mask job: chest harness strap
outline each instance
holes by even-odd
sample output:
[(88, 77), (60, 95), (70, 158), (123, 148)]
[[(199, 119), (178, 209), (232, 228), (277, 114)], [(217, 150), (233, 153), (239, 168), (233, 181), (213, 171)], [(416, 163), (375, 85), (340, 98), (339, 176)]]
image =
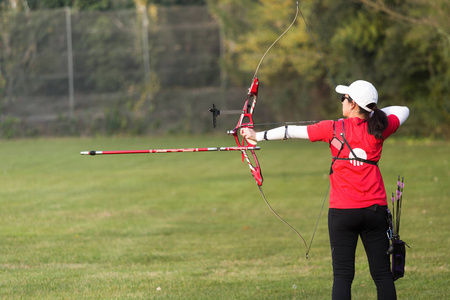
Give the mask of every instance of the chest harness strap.
[[(335, 123), (337, 122), (333, 122), (333, 137), (331, 141), (330, 142), (330, 148), (332, 145), (338, 149), (339, 149), (337, 156), (333, 156), (333, 160), (331, 164), (330, 172), (330, 176), (333, 172), (332, 167), (335, 161), (338, 160), (354, 160), (372, 165), (378, 165), (378, 161), (374, 161), (363, 159), (359, 157), (357, 157), (350, 145), (345, 137), (345, 125), (344, 121), (342, 121), (343, 131), (340, 135), (342, 137), (343, 141), (342, 141), (336, 137), (336, 132)], [(352, 158), (345, 158), (339, 157), (340, 154), (346, 144), (353, 156)]]

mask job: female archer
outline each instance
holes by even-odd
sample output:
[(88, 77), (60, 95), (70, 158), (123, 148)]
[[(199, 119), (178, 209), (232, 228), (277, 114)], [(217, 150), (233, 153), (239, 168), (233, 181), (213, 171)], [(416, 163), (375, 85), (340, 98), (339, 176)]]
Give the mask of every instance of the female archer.
[(241, 135), (250, 142), (287, 139), (292, 138), (308, 139), (312, 142), (321, 141), (330, 144), (332, 159), (330, 173), (330, 188), (328, 223), (333, 269), (333, 282), (332, 299), (351, 299), (351, 287), (355, 271), (355, 252), (359, 235), (361, 237), (368, 259), (370, 272), (377, 288), (378, 299), (396, 299), (396, 291), (390, 268), (390, 260), (386, 252), (389, 246), (389, 241), (386, 233), (388, 229), (387, 214), (387, 199), (384, 184), (378, 165), (384, 140), (394, 133), (409, 116), (408, 107), (394, 106), (381, 109), (377, 108), (378, 94), (374, 86), (367, 81), (359, 80), (348, 86), (340, 85), (336, 87), (336, 92), (342, 95), (342, 115), (346, 119), (322, 121), (313, 125), (303, 126), (285, 126), (257, 133), (253, 129), (241, 128)]

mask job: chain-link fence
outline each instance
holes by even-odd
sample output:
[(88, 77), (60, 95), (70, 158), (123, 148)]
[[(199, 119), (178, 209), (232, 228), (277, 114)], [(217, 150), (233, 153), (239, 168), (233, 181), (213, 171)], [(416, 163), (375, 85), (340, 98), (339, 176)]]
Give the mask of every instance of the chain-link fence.
[(4, 13), (0, 15), (0, 99), (1, 127), (0, 133), (3, 137), (46, 134), (84, 134), (126, 132), (139, 133), (176, 131), (195, 132), (210, 130), (212, 122), (207, 109), (213, 104), (234, 107), (241, 105), (245, 91), (239, 90), (237, 95), (231, 90), (224, 90), (220, 65), (222, 49), (219, 25), (211, 16), (204, 6), (182, 7), (150, 7), (143, 10), (134, 10), (103, 12), (79, 12), (68, 9), (39, 11), (24, 13)]

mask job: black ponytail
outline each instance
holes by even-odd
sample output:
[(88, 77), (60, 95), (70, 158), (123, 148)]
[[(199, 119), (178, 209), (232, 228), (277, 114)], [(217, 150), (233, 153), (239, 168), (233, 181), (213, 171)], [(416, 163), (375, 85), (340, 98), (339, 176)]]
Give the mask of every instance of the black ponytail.
[[(365, 106), (373, 111), (369, 112), (358, 105), (359, 109), (359, 113), (364, 116), (368, 123), (368, 133), (372, 135), (379, 140), (384, 138), (383, 134), (384, 130), (388, 127), (388, 120), (387, 116), (384, 111), (377, 108), (376, 103), (371, 103)], [(349, 102), (353, 102), (354, 100), (350, 98), (346, 98)]]
[(375, 138), (379, 139), (383, 139), (383, 134), (384, 130), (388, 127), (388, 119), (386, 113), (381, 110), (377, 108), (375, 103), (370, 103), (372, 104), (367, 105), (368, 108), (373, 110), (373, 114), (367, 119), (368, 121), (368, 133), (376, 137)]

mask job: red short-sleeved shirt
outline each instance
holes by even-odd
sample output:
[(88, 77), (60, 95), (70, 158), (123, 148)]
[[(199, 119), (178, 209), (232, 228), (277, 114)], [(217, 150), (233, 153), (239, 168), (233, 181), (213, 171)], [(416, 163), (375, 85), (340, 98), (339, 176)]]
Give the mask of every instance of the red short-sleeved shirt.
[[(360, 162), (355, 160), (336, 160), (333, 165), (333, 171), (330, 177), (331, 188), (330, 193), (330, 208), (348, 209), (368, 207), (375, 204), (382, 205), (387, 205), (387, 201), (385, 189), (382, 177), (378, 166)], [(380, 140), (367, 132), (367, 122), (358, 118), (352, 118), (336, 121), (323, 121), (307, 127), (309, 138), (312, 142), (319, 141), (330, 143), (334, 135), (334, 130), (336, 130), (335, 135), (341, 140), (340, 133), (342, 133), (342, 122), (344, 122), (345, 130), (345, 137), (357, 157), (372, 161), (377, 161), (380, 159), (384, 140), (397, 130), (400, 125), (399, 119), (394, 115), (388, 115), (389, 124), (387, 128), (383, 133), (384, 139)], [(350, 149), (345, 145), (338, 157), (345, 158), (352, 157)], [(340, 150), (330, 144), (330, 147), (332, 156), (337, 156)]]

